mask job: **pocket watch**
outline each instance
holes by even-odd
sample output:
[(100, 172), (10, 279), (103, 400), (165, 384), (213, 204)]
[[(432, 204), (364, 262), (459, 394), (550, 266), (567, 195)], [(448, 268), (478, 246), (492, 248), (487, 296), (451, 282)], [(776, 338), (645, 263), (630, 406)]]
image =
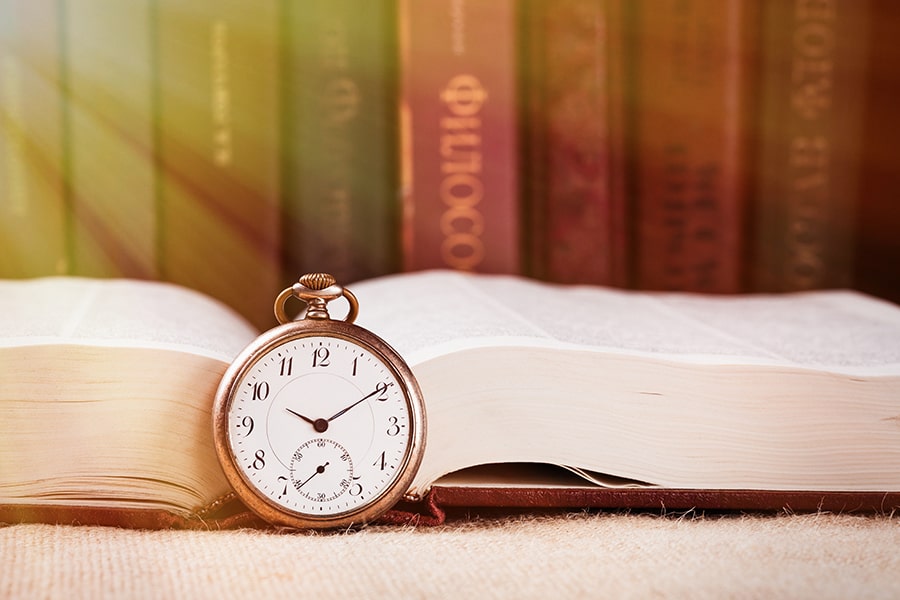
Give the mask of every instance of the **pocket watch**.
[[(328, 274), (313, 272), (279, 294), (274, 304), (279, 325), (261, 335), (246, 347), (226, 371), (217, 391), (213, 408), (214, 442), (220, 464), (235, 493), (253, 512), (274, 525), (298, 528), (323, 528), (362, 525), (380, 516), (405, 495), (419, 466), (425, 447), (426, 419), (421, 391), (409, 367), (395, 350), (373, 333), (353, 323), (359, 310), (357, 298)], [(344, 320), (330, 318), (328, 302), (343, 298), (350, 307)], [(306, 303), (303, 317), (292, 321), (284, 307), (292, 297)]]

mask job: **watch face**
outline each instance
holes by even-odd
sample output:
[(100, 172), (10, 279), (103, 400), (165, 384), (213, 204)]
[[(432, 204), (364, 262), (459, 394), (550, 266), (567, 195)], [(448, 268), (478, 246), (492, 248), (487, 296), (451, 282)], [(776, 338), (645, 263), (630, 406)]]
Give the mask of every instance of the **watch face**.
[(380, 502), (390, 491), (393, 501), (406, 490), (398, 488), (411, 479), (410, 464), (418, 437), (417, 391), (404, 377), (405, 363), (399, 370), (390, 351), (349, 336), (306, 332), (294, 333), (266, 342), (233, 376), (227, 400), (221, 409), (230, 460), (242, 486), (249, 486), (253, 495), (278, 512), (317, 522), (359, 513)]

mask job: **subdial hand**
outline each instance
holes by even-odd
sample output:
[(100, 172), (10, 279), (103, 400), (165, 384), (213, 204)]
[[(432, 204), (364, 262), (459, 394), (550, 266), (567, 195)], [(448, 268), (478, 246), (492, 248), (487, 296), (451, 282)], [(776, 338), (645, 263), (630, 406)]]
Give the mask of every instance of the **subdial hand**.
[(324, 419), (312, 419), (295, 411), (291, 409), (286, 407), (285, 410), (295, 416), (296, 416), (309, 423), (312, 424), (315, 430), (320, 433), (326, 431), (328, 428), (328, 420)]
[(324, 473), (326, 468), (329, 464), (331, 463), (327, 462), (322, 465), (319, 465), (311, 475), (304, 481), (297, 486), (298, 490), (304, 486), (315, 477), (320, 474)]
[(328, 423), (344, 414), (356, 406), (375, 395), (380, 394), (385, 392), (388, 386), (392, 386), (394, 383), (384, 384), (383, 383), (376, 386), (375, 390), (343, 409), (339, 411), (327, 419)]

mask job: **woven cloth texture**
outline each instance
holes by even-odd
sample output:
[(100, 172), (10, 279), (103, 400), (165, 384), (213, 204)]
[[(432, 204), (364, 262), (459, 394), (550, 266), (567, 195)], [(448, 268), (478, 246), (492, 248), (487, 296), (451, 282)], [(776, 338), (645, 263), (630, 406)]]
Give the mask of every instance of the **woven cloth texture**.
[(311, 533), (276, 533), (251, 530), (197, 532), (124, 530), (115, 528), (38, 525), (0, 526), (0, 598), (15, 598), (407, 598), (900, 598), (900, 517), (864, 517), (821, 514), (765, 516), (664, 516), (578, 513), (533, 516), (457, 519), (439, 527), (374, 526), (357, 532)]

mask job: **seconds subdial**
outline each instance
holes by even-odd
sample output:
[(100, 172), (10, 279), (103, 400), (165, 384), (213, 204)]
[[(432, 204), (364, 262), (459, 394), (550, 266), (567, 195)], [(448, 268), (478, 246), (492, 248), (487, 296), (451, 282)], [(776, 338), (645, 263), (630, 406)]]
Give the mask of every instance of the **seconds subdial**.
[(350, 488), (353, 477), (353, 464), (349, 452), (336, 441), (325, 438), (314, 438), (301, 445), (292, 455), (290, 470), (292, 485), (301, 495), (314, 502), (330, 502), (342, 495)]

